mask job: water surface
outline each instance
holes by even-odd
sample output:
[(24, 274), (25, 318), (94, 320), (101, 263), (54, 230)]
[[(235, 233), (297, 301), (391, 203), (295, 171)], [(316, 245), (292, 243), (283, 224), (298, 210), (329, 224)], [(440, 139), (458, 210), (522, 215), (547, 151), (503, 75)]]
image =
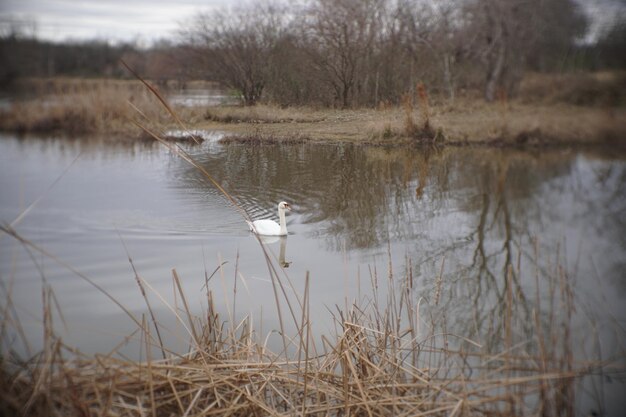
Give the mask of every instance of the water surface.
[[(581, 355), (593, 351), (599, 339), (605, 358), (624, 353), (622, 334), (626, 317), (626, 160), (607, 152), (579, 152), (565, 149), (528, 151), (509, 149), (430, 149), (365, 147), (350, 145), (220, 145), (214, 133), (200, 146), (185, 145), (188, 152), (229, 191), (252, 218), (276, 218), (276, 203), (285, 199), (295, 208), (288, 216), (289, 237), (270, 240), (266, 245), (279, 260), (297, 292), (302, 293), (307, 272), (310, 277), (311, 312), (318, 333), (330, 333), (334, 327), (329, 310), (371, 294), (373, 284), (384, 298), (389, 277), (413, 276), (413, 292), (431, 314), (446, 314), (446, 328), (488, 345), (502, 339), (498, 325), (509, 282), (519, 294), (534, 294), (537, 282), (564, 271), (575, 289), (577, 314), (574, 324)], [(118, 144), (60, 139), (24, 139), (0, 137), (0, 221), (13, 227), (24, 238), (63, 261), (104, 289), (139, 318), (148, 311), (135, 279), (135, 270), (158, 294), (148, 290), (149, 301), (163, 325), (167, 347), (182, 351), (189, 341), (164, 302), (180, 307), (172, 279), (173, 268), (181, 279), (193, 313), (201, 314), (206, 301), (206, 280), (215, 296), (217, 307), (231, 323), (251, 314), (262, 334), (279, 329), (274, 295), (263, 253), (237, 210), (199, 171), (166, 148), (153, 144)], [(58, 331), (66, 342), (88, 352), (108, 352), (137, 327), (105, 294), (55, 260), (4, 235), (0, 239), (0, 271), (4, 294), (9, 293), (34, 350), (41, 345), (41, 312), (42, 284), (53, 289), (63, 315), (55, 314)], [(618, 389), (605, 388), (608, 403), (619, 405)], [(534, 306), (531, 301), (519, 308), (531, 320)], [(130, 343), (125, 352), (132, 355), (138, 348)]]

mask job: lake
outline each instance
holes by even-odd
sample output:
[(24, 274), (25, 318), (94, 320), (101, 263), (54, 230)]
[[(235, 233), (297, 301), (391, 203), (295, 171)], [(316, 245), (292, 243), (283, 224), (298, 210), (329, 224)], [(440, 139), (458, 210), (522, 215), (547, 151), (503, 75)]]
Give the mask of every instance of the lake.
[[(384, 301), (389, 293), (399, 289), (394, 280), (411, 280), (410, 293), (423, 304), (425, 327), (465, 337), (485, 347), (501, 348), (504, 298), (515, 296), (520, 314), (530, 321), (551, 302), (557, 315), (568, 309), (556, 295), (566, 285), (573, 309), (571, 338), (575, 356), (582, 359), (601, 353), (602, 359), (622, 358), (621, 375), (599, 375), (586, 381), (586, 389), (594, 394), (579, 400), (581, 409), (616, 413), (623, 405), (624, 326), (626, 318), (626, 157), (607, 150), (460, 148), (392, 148), (351, 145), (257, 145), (219, 144), (219, 132), (208, 132), (202, 145), (179, 145), (234, 197), (251, 218), (276, 218), (276, 203), (285, 200), (294, 208), (287, 216), (288, 237), (267, 239), (265, 244), (287, 283), (287, 297), (304, 292), (305, 276), (310, 275), (310, 305), (316, 334), (333, 334), (337, 309), (364, 298)], [(201, 316), (206, 306), (207, 283), (222, 316), (231, 324), (250, 314), (259, 333), (277, 344), (279, 325), (274, 292), (263, 252), (238, 210), (196, 169), (170, 149), (156, 143), (113, 143), (97, 140), (19, 138), (5, 134), (0, 137), (0, 221), (53, 258), (4, 234), (0, 238), (0, 273), (4, 301), (9, 297), (31, 346), (26, 347), (17, 334), (8, 335), (18, 353), (35, 352), (42, 344), (42, 285), (53, 289), (55, 329), (65, 342), (88, 353), (106, 353), (122, 343), (121, 353), (137, 356), (136, 340), (123, 341), (137, 328), (117, 304), (91, 283), (102, 288), (136, 317), (147, 315), (146, 299), (141, 294), (134, 271), (150, 285), (146, 295), (163, 328), (165, 346), (182, 353), (190, 340), (168, 307), (181, 308), (172, 276), (175, 269), (193, 313)], [(605, 401), (607, 409), (595, 405), (599, 397)]]

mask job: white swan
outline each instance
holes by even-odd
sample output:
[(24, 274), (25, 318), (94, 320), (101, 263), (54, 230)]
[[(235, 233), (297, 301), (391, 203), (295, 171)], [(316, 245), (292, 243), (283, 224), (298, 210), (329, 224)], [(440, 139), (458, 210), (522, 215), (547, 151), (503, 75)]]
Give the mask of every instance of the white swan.
[(247, 222), (250, 228), (250, 230), (258, 235), (269, 236), (283, 236), (287, 235), (287, 231), (285, 215), (285, 210), (291, 211), (291, 206), (287, 203), (283, 201), (278, 204), (278, 215), (280, 224), (270, 219), (258, 220), (251, 222)]

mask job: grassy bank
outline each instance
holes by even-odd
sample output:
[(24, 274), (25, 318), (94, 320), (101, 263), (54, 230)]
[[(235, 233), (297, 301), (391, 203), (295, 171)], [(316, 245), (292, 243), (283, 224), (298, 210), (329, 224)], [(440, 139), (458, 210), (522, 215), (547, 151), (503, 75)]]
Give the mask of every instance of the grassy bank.
[[(476, 92), (463, 92), (454, 101), (440, 97), (430, 97), (424, 85), (413, 95), (406, 94), (401, 104), (383, 103), (376, 109), (281, 108), (267, 104), (250, 107), (227, 106), (200, 108), (176, 108), (176, 112), (190, 129), (219, 130), (229, 132), (230, 140), (240, 140), (246, 142), (300, 138), (315, 142), (348, 142), (383, 144), (425, 143), (508, 145), (519, 145), (606, 144), (622, 147), (626, 146), (626, 110), (624, 94), (626, 90), (626, 74), (586, 74), (553, 76), (527, 75), (515, 100), (500, 99), (497, 103), (485, 103)], [(0, 130), (27, 133), (86, 135), (98, 134), (136, 138), (145, 137), (134, 121), (156, 128), (168, 129), (177, 126), (161, 106), (137, 81), (89, 81), (63, 80), (48, 84), (40, 82), (39, 95), (35, 100), (17, 101), (10, 109), (0, 112)]]
[[(407, 119), (405, 110), (397, 107), (381, 110), (368, 109), (346, 110), (312, 110), (321, 121), (303, 121), (283, 123), (272, 120), (255, 119), (260, 109), (230, 108), (210, 109), (211, 112), (223, 114), (222, 118), (253, 121), (232, 123), (216, 122), (197, 124), (195, 128), (222, 130), (240, 136), (244, 142), (264, 137), (289, 139), (294, 136), (306, 137), (315, 142), (348, 142), (374, 144), (404, 144), (436, 142), (440, 144), (461, 145), (483, 144), (496, 146), (509, 145), (520, 145), (607, 144), (621, 146), (626, 146), (626, 109), (612, 109), (584, 108), (567, 105), (531, 105), (520, 103), (509, 103), (505, 110), (497, 104), (487, 104), (477, 100), (459, 100), (453, 105), (432, 106), (429, 121), (432, 132), (421, 133), (418, 111), (413, 117), (417, 130), (407, 129)], [(262, 106), (262, 113), (272, 114), (274, 108)], [(294, 109), (297, 115), (306, 111), (301, 109)]]
[(502, 99), (494, 103), (486, 103), (476, 92), (464, 94), (452, 101), (441, 97), (429, 97), (426, 91), (418, 90), (414, 96), (405, 96), (402, 105), (381, 104), (377, 109), (357, 109), (345, 110), (300, 108), (280, 109), (264, 105), (248, 108), (207, 108), (205, 117), (210, 123), (202, 124), (202, 128), (213, 128), (232, 132), (240, 136), (242, 141), (249, 141), (256, 136), (260, 138), (288, 138), (292, 136), (306, 137), (313, 141), (344, 141), (380, 144), (430, 143), (461, 145), (472, 144), (532, 146), (574, 144), (608, 144), (621, 147), (626, 146), (626, 76), (622, 74), (587, 74), (560, 76), (536, 75), (528, 75), (520, 87), (519, 96), (513, 100)]

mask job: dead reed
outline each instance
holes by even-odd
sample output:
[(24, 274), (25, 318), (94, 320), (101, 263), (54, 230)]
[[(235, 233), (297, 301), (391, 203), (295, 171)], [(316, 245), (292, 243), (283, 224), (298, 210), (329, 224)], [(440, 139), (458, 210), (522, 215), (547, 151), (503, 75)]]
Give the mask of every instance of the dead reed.
[[(537, 267), (535, 305), (525, 305), (534, 297), (509, 284), (520, 270), (506, 269), (507, 296), (498, 301), (497, 309), (507, 313), (493, 316), (489, 328), (503, 329), (499, 338), (485, 341), (453, 332), (448, 326), (449, 315), (443, 309), (444, 259), (431, 294), (418, 293), (414, 285), (414, 272), (409, 259), (403, 274), (398, 274), (389, 260), (385, 277), (379, 276), (376, 268), (370, 269), (371, 291), (331, 313), (337, 329), (334, 335), (318, 335), (313, 329), (309, 306), (309, 278), (307, 274), (302, 295), (259, 240), (271, 278), (282, 346), (277, 353), (268, 348), (266, 335), (258, 333), (250, 315), (234, 323), (234, 302), (223, 319), (217, 312), (207, 276), (206, 311), (202, 318), (193, 317), (175, 270), (171, 273), (180, 307), (167, 305), (190, 340), (190, 352), (183, 355), (167, 350), (158, 332), (157, 320), (145, 296), (151, 323), (134, 315), (114, 300), (136, 324), (146, 361), (132, 361), (114, 351), (104, 355), (87, 356), (64, 344), (53, 323), (54, 291), (45, 283), (42, 290), (44, 342), (42, 352), (22, 358), (13, 350), (14, 335), (24, 335), (8, 288), (2, 284), (3, 296), (0, 305), (0, 413), (6, 415), (51, 416), (134, 416), (287, 415), (350, 416), (571, 415), (575, 379), (610, 363), (575, 363), (572, 353), (571, 323), (574, 295), (568, 275), (560, 265), (544, 277)], [(247, 217), (235, 199), (181, 148), (165, 140), (142, 124), (143, 130), (195, 167)], [(91, 283), (98, 290), (107, 293), (87, 278), (7, 226), (0, 229), (37, 253), (65, 266), (68, 271)], [(140, 293), (151, 291), (164, 300), (145, 280), (135, 274)], [(550, 281), (548, 298), (540, 296), (538, 282)], [(534, 322), (530, 327), (524, 310), (534, 310)], [(160, 360), (152, 357), (153, 347), (164, 355)], [(222, 262), (215, 270), (222, 273)]]
[[(265, 345), (266, 336), (258, 334), (249, 315), (237, 323), (216, 313), (212, 290), (206, 290), (206, 315), (200, 319), (191, 313), (177, 273), (173, 270), (173, 281), (183, 305), (171, 309), (191, 340), (190, 353), (183, 355), (171, 353), (161, 360), (150, 357), (152, 348), (165, 352), (162, 343), (146, 320), (141, 320), (138, 329), (147, 359), (141, 362), (127, 359), (112, 352), (105, 355), (86, 356), (66, 345), (56, 333), (53, 321), (54, 295), (50, 287), (42, 288), (44, 335), (44, 349), (36, 355), (23, 359), (10, 350), (10, 334), (20, 321), (11, 311), (10, 295), (2, 304), (2, 355), (0, 359), (0, 411), (5, 415), (51, 416), (58, 415), (104, 416), (295, 415), (372, 415), (440, 416), (461, 415), (573, 415), (574, 386), (578, 378), (605, 364), (589, 362), (577, 364), (572, 357), (570, 325), (574, 296), (568, 277), (561, 266), (555, 267), (556, 276), (537, 276), (537, 281), (549, 279), (549, 295), (543, 298), (536, 289), (534, 322), (530, 333), (518, 303), (534, 299), (533, 295), (514, 292), (511, 285), (502, 307), (506, 313), (495, 324), (504, 328), (502, 340), (496, 342), (497, 350), (489, 350), (480, 339), (470, 339), (446, 329), (445, 319), (432, 314), (441, 305), (444, 261), (430, 300), (417, 297), (413, 285), (413, 272), (409, 261), (404, 275), (398, 275), (391, 264), (384, 278), (370, 269), (371, 293), (332, 314), (338, 333), (315, 338), (308, 306), (308, 277), (294, 320), (295, 329), (281, 352), (273, 352)], [(138, 275), (141, 292), (153, 290)], [(377, 291), (385, 285), (390, 286), (386, 296)]]
[[(401, 100), (404, 117), (403, 128), (393, 127), (391, 119), (386, 121), (382, 129), (376, 128), (370, 138), (372, 139), (386, 140), (385, 141), (402, 139), (403, 138), (411, 140), (412, 143), (429, 144), (439, 144), (444, 142), (445, 138), (442, 130), (433, 128), (431, 121), (431, 109), (426, 89), (423, 83), (419, 82), (416, 86), (415, 101), (412, 94), (407, 93), (403, 95)], [(414, 104), (416, 100), (420, 111), (420, 121), (416, 123), (414, 115), (415, 111)], [(387, 110), (384, 106), (381, 110), (389, 116), (390, 116)]]
[[(16, 100), (9, 109), (0, 111), (0, 130), (20, 133), (57, 134), (76, 136), (99, 134), (126, 136), (133, 138), (141, 137), (142, 131), (131, 122), (140, 117), (146, 123), (165, 123), (167, 114), (160, 105), (138, 82), (97, 80), (52, 80), (48, 82), (40, 81), (33, 81), (26, 88), (30, 89), (29, 99)], [(138, 114), (137, 109), (142, 109)]]

